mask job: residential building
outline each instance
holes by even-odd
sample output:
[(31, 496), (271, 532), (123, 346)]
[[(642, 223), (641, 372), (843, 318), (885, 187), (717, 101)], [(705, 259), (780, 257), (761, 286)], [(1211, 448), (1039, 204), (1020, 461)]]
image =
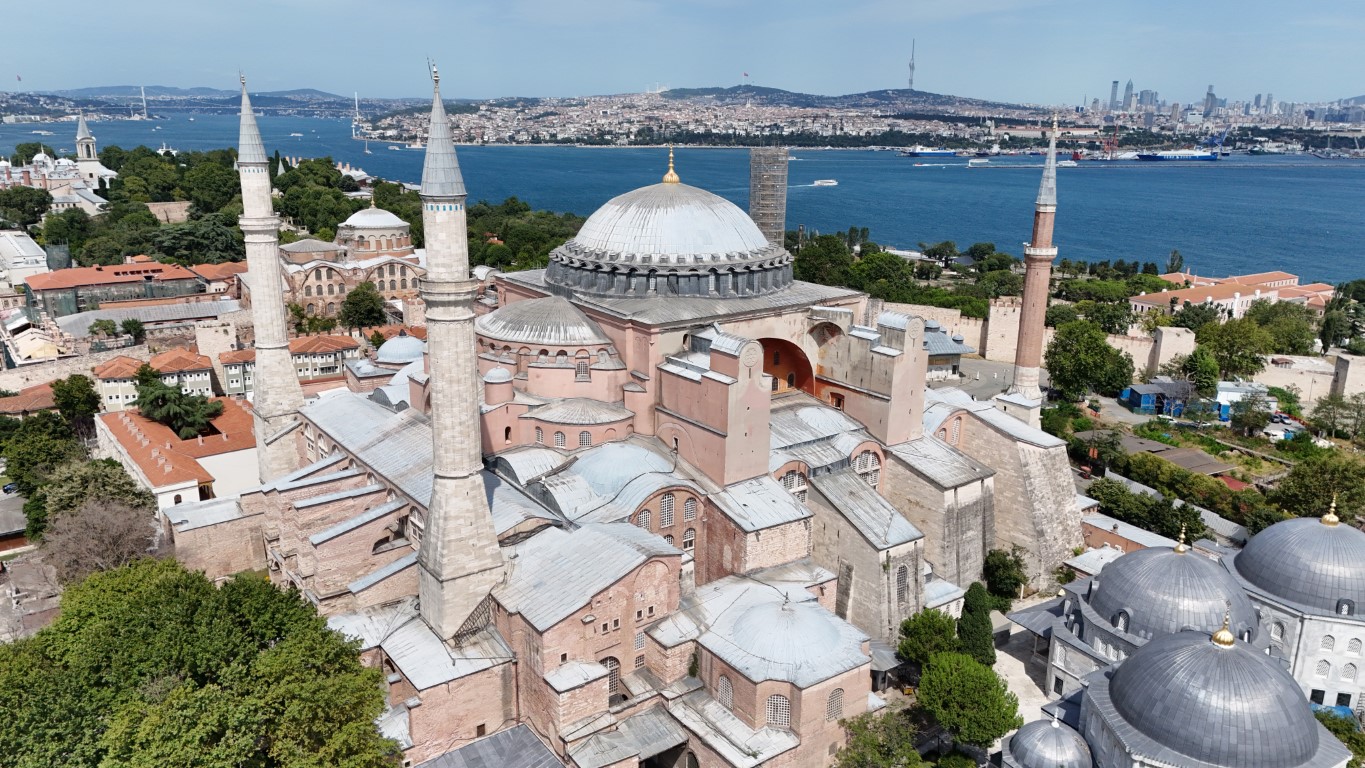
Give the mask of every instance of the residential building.
[[(146, 363), (161, 374), (161, 380), (169, 386), (179, 388), (184, 394), (208, 396), (213, 395), (211, 362), (208, 357), (183, 349), (174, 349), (154, 356)], [(119, 356), (97, 366), (92, 370), (96, 386), (101, 398), (104, 411), (111, 412), (123, 410), (130, 407), (138, 398), (136, 373), (145, 362), (126, 356)]]
[(205, 284), (207, 293), (214, 294), (227, 294), (232, 298), (238, 298), (236, 291), (238, 283), (237, 276), (247, 271), (247, 262), (241, 262), (228, 262), (217, 264), (203, 264), (190, 267), (190, 270), (200, 277)]
[[(21, 287), (28, 277), (49, 272), (46, 252), (24, 231), (0, 231), (0, 273), (0, 295), (0, 301), (7, 295), (16, 294), (16, 287)], [(8, 308), (19, 304), (0, 303), (0, 308)]]
[(143, 416), (135, 408), (96, 416), (97, 454), (102, 458), (115, 458), (136, 482), (155, 496), (158, 510), (164, 510), (183, 502), (234, 497), (257, 485), (252, 469), (256, 466), (256, 439), (252, 430), (252, 416), (242, 405), (230, 398), (216, 398), (223, 406), (222, 414), (213, 419), (208, 433), (184, 440), (168, 427)]
[[(346, 362), (361, 359), (361, 344), (350, 336), (325, 335), (298, 337), (289, 341), (289, 350), (301, 385), (322, 381), (344, 381)], [(222, 385), (224, 395), (250, 397), (254, 391), (255, 365), (255, 349), (243, 349), (224, 352), (218, 356), (224, 371)]]
[(25, 279), (29, 306), (56, 318), (95, 308), (105, 302), (132, 299), (174, 297), (205, 292), (205, 282), (190, 270), (180, 266), (146, 261), (116, 265), (69, 268), (30, 276)]
[(1333, 286), (1323, 283), (1299, 285), (1299, 277), (1281, 270), (1220, 278), (1204, 277), (1188, 272), (1167, 273), (1159, 276), (1180, 288), (1130, 297), (1129, 303), (1136, 313), (1155, 309), (1172, 314), (1187, 304), (1209, 303), (1219, 306), (1226, 318), (1240, 318), (1255, 300), (1285, 301), (1303, 304), (1321, 316), (1334, 291)]

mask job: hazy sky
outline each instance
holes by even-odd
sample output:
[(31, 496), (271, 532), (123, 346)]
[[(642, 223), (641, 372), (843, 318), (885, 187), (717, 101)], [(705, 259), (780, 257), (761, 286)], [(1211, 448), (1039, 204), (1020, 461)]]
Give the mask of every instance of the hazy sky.
[(1212, 82), (1221, 97), (1240, 100), (1268, 90), (1282, 100), (1326, 100), (1365, 94), (1365, 4), (1360, 0), (1318, 0), (1288, 4), (1266, 0), (1108, 2), (1089, 0), (494, 0), (121, 0), (66, 0), (57, 15), (28, 31), (6, 36), (7, 60), (14, 69), (5, 88), (48, 90), (94, 85), (234, 86), (238, 68), (246, 71), (253, 91), (313, 87), (344, 94), (415, 96), (427, 91), (423, 58), (432, 56), (443, 70), (449, 96), (578, 95), (639, 91), (658, 83), (674, 87), (738, 84), (747, 70), (752, 84), (833, 95), (905, 85), (911, 38), (917, 39), (917, 89), (1009, 101), (1076, 104), (1085, 96), (1107, 98), (1110, 80), (1133, 80), (1138, 89), (1155, 88), (1165, 100), (1191, 101)]

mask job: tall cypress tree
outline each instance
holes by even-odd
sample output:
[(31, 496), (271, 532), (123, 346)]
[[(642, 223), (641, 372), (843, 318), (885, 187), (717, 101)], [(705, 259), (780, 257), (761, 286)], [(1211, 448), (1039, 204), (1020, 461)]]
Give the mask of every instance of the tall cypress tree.
[(994, 664), (996, 659), (990, 614), (992, 607), (992, 602), (984, 584), (975, 581), (966, 593), (962, 615), (958, 623), (958, 633), (961, 643), (962, 651), (980, 663), (990, 666)]

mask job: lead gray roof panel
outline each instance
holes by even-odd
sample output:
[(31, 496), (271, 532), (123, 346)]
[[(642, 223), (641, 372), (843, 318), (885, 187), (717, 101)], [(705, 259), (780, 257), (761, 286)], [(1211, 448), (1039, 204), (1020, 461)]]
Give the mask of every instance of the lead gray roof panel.
[(436, 81), (429, 124), (429, 131), (421, 181), (420, 195), (424, 197), (441, 198), (463, 197), (467, 195), (439, 88), (439, 80)]
[(846, 469), (813, 477), (809, 481), (819, 493), (860, 532), (865, 539), (880, 551), (923, 538), (923, 534), (905, 518), (860, 476), (851, 470)]
[(238, 164), (268, 164), (268, 158), (260, 134), (244, 80), (241, 91), (240, 124), (238, 159)]
[(215, 318), (223, 314), (235, 313), (242, 309), (239, 300), (214, 300), (210, 301), (170, 304), (114, 309), (98, 309), (64, 316), (54, 320), (63, 332), (78, 337), (87, 336), (90, 324), (97, 320), (109, 319), (119, 323), (127, 319), (137, 319), (148, 324)]
[(995, 474), (994, 470), (975, 460), (934, 436), (925, 435), (917, 439), (889, 447), (888, 451), (904, 462), (915, 472), (944, 490), (954, 488), (991, 477)]
[(663, 706), (656, 706), (633, 715), (620, 722), (615, 730), (594, 734), (570, 748), (569, 752), (576, 768), (602, 768), (633, 758), (643, 761), (662, 752), (687, 742), (687, 732), (668, 712)]
[(1003, 748), (1014, 760), (1020, 768), (1093, 768), (1093, 759), (1090, 748), (1080, 733), (1056, 719), (1029, 722), (1011, 736)]
[(1276, 523), (1250, 538), (1244, 549), (1232, 559), (1236, 573), (1253, 587), (1297, 608), (1318, 615), (1336, 615), (1340, 600), (1351, 600), (1359, 611), (1365, 608), (1365, 533), (1346, 524), (1326, 525), (1316, 518), (1297, 518)]
[(926, 389), (923, 419), (924, 430), (931, 433), (938, 429), (949, 416), (960, 410), (969, 411), (986, 424), (1010, 437), (1039, 447), (1050, 448), (1066, 446), (1064, 441), (1003, 412), (988, 402), (976, 401), (964, 391), (954, 388)]
[(478, 740), (418, 765), (417, 768), (563, 768), (563, 764), (548, 747), (539, 740), (529, 727), (523, 724)]
[(809, 518), (812, 514), (776, 481), (766, 476), (734, 484), (718, 494), (712, 496), (712, 500), (730, 520), (747, 533), (761, 530)]
[(1231, 610), (1231, 630), (1239, 637), (1260, 627), (1256, 612), (1245, 593), (1217, 562), (1190, 551), (1179, 553), (1168, 547), (1155, 546), (1130, 552), (1105, 565), (1087, 602), (1102, 621), (1111, 623), (1121, 611), (1128, 615), (1127, 635), (1147, 639), (1190, 629), (1211, 633), (1222, 626), (1225, 612)]
[(489, 313), (475, 318), (475, 329), (478, 334), (496, 340), (519, 344), (565, 347), (580, 346), (599, 346), (611, 343), (601, 328), (568, 300), (557, 295), (511, 302)]

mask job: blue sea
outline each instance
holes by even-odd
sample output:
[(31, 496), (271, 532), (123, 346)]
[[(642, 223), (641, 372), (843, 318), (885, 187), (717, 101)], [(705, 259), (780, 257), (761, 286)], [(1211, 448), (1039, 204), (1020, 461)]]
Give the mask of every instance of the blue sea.
[[(1171, 163), (1093, 162), (1059, 170), (1056, 241), (1062, 258), (1082, 260), (1121, 259), (1164, 262), (1171, 249), (1180, 249), (1188, 266), (1203, 274), (1220, 275), (1284, 269), (1309, 280), (1336, 282), (1365, 277), (1365, 161), (1324, 161), (1308, 156), (1278, 157), (1233, 156), (1216, 162)], [(961, 248), (980, 240), (1019, 256), (1030, 233), (1032, 208), (1041, 170), (1041, 157), (992, 159), (989, 167), (968, 169), (964, 158), (910, 160), (886, 151), (793, 150), (789, 173), (788, 226), (832, 232), (867, 226), (873, 240), (890, 247), (914, 248), (917, 243), (955, 240)], [(600, 148), (548, 146), (459, 147), (461, 165), (472, 198), (499, 201), (515, 194), (535, 207), (587, 215), (611, 197), (658, 180), (666, 169), (666, 150), (651, 148)], [(264, 116), (259, 121), (268, 150), (291, 156), (329, 156), (390, 180), (417, 182), (424, 153), (370, 141), (368, 156), (362, 142), (351, 140), (349, 121)], [(160, 120), (91, 123), (100, 146), (166, 145), (181, 150), (213, 149), (236, 144), (236, 115), (196, 115), (192, 123), (183, 112)], [(677, 148), (677, 168), (682, 180), (748, 207), (747, 149)], [(74, 148), (74, 124), (0, 124), (0, 152), (8, 154), (18, 142), (41, 140), (66, 153)], [(813, 187), (816, 179), (836, 179), (839, 186)], [(51, 137), (33, 135), (33, 130), (52, 130)]]

